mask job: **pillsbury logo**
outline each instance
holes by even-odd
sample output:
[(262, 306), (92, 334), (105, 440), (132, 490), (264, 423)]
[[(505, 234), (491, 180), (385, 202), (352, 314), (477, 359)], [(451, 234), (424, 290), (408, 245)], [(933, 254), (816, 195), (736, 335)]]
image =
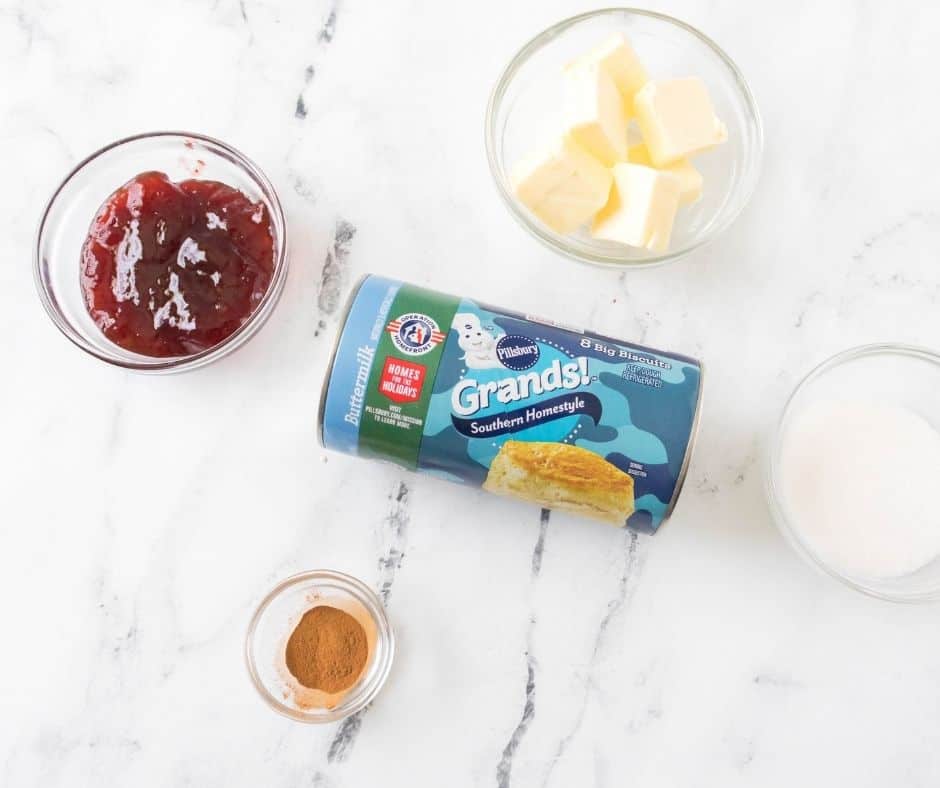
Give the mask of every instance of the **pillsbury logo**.
[(402, 352), (411, 355), (421, 355), (430, 351), (437, 345), (444, 341), (445, 337), (441, 332), (437, 323), (427, 315), (420, 313), (407, 313), (390, 322), (386, 328), (396, 348)]
[(540, 357), (540, 350), (536, 342), (526, 336), (509, 334), (500, 337), (496, 345), (496, 352), (498, 360), (507, 368), (516, 371), (522, 371), (530, 368), (536, 364)]

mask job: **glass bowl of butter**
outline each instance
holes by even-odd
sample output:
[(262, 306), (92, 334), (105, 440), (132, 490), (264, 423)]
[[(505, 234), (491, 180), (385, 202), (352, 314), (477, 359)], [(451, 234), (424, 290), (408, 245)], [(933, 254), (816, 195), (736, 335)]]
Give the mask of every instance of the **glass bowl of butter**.
[(757, 104), (737, 66), (713, 41), (687, 24), (663, 14), (635, 9), (604, 9), (569, 18), (542, 32), (521, 48), (497, 81), (486, 112), (486, 144), (489, 163), (498, 190), (514, 218), (537, 239), (558, 253), (584, 262), (624, 267), (647, 267), (678, 259), (716, 238), (743, 210), (758, 182), (764, 136)]

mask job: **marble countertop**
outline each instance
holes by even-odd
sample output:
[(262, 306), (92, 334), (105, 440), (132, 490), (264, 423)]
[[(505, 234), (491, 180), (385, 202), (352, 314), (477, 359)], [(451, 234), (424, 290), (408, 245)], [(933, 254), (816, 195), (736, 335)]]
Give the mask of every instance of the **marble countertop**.
[[(500, 69), (521, 43), (548, 24), (589, 7), (565, 0), (507, 3), (221, 0), (151, 3), (0, 0), (0, 98), (2, 267), (0, 430), (0, 621), (0, 784), (7, 786), (585, 786), (796, 785), (917, 786), (940, 785), (940, 630), (936, 607), (894, 605), (865, 598), (814, 572), (789, 550), (771, 522), (761, 484), (765, 437), (793, 384), (820, 359), (854, 344), (890, 340), (940, 345), (940, 192), (933, 162), (940, 117), (925, 77), (940, 71), (940, 8), (924, 3), (795, 2), (781, 6), (698, 0), (654, 4), (706, 31), (739, 62), (762, 108), (767, 140), (763, 179), (748, 209), (718, 242), (671, 267), (622, 274), (579, 266), (545, 251), (515, 225), (496, 195), (484, 157), (482, 126), (486, 97)], [(676, 516), (657, 536), (645, 537), (565, 516), (320, 450), (315, 435), (316, 404), (342, 301), (355, 279), (368, 270), (589, 326), (600, 332), (702, 357), (710, 368), (700, 439)], [(160, 378), (124, 373), (85, 356), (60, 336), (38, 305), (31, 274), (32, 238), (43, 203), (64, 173), (83, 156), (120, 135), (161, 128), (188, 128), (225, 139), (259, 162), (279, 189), (291, 227), (292, 266), (284, 295), (270, 323), (246, 347), (204, 371)], [(271, 713), (249, 683), (241, 653), (248, 618), (264, 592), (289, 573), (320, 566), (345, 570), (385, 590), (400, 649), (388, 684), (373, 706), (350, 723), (306, 727)]]

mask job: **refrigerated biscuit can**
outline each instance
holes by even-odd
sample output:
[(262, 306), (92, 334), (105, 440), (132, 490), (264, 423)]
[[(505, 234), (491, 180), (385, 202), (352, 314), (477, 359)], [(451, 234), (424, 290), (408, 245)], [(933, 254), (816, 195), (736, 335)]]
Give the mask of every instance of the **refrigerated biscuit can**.
[(346, 307), (323, 386), (318, 417), (319, 439), (325, 448), (362, 457), (389, 461), (408, 469), (530, 501), (543, 507), (570, 511), (643, 532), (655, 532), (672, 513), (686, 474), (699, 418), (703, 376), (702, 364), (691, 357), (649, 348), (374, 275), (367, 275), (357, 284)]

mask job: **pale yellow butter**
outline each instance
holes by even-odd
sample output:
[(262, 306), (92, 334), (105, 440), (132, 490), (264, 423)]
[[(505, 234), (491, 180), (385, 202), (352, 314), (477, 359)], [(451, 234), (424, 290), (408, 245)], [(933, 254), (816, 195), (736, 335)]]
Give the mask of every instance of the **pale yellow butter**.
[(566, 135), (556, 142), (550, 149), (528, 157), (520, 162), (514, 169), (511, 180), (516, 197), (534, 214), (550, 228), (562, 234), (572, 232), (590, 219), (607, 202), (612, 180), (611, 171), (580, 147), (571, 137)]
[(663, 167), (691, 155), (711, 148), (727, 140), (727, 128), (716, 116), (707, 88), (701, 78), (689, 78), (648, 81), (636, 95), (634, 101), (635, 114), (652, 162), (657, 167)]
[(627, 138), (627, 119), (622, 98), (613, 80), (607, 72), (595, 64), (568, 68), (564, 73), (565, 89), (565, 129), (579, 145), (603, 164), (609, 167), (617, 162), (626, 160)]
[(594, 237), (659, 252), (665, 252), (668, 248), (672, 229), (679, 202), (680, 186), (678, 178), (672, 174), (638, 164), (620, 163), (613, 168), (613, 184), (607, 204), (595, 217), (591, 232)]
[(633, 99), (637, 91), (648, 81), (648, 74), (626, 37), (621, 33), (616, 33), (586, 54), (574, 61), (568, 68), (575, 68), (594, 64), (598, 65), (610, 75), (623, 98), (628, 115), (632, 112)]
[[(681, 159), (661, 169), (664, 171), (674, 175), (680, 180), (680, 191), (679, 202), (680, 206), (693, 204), (700, 199), (703, 188), (703, 178), (700, 172), (686, 159)], [(646, 145), (642, 143), (628, 145), (627, 162), (639, 164), (646, 166), (653, 166)]]

